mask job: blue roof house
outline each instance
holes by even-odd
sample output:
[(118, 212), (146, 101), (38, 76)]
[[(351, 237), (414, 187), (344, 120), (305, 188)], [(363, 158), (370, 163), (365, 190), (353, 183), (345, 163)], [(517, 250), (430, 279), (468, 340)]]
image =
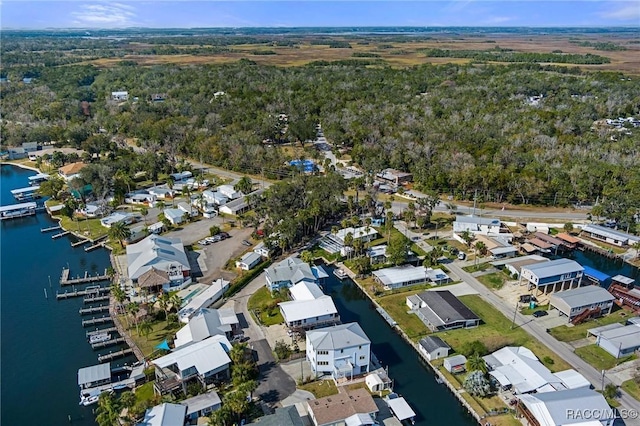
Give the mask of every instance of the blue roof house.
[(579, 287), (584, 273), (584, 268), (579, 264), (572, 260), (563, 258), (546, 262), (522, 266), (520, 277), (520, 285), (528, 284), (530, 289), (536, 288), (536, 294), (542, 293), (547, 294), (555, 292)]

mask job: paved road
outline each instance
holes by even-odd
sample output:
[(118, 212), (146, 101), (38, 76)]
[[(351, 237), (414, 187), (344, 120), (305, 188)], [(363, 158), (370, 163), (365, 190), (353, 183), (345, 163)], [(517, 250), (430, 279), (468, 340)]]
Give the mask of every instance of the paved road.
[[(516, 325), (519, 326), (557, 354), (566, 361), (598, 389), (601, 385), (602, 376), (600, 371), (598, 371), (575, 354), (571, 346), (563, 342), (558, 341), (545, 331), (546, 330), (531, 317), (516, 313)], [(485, 286), (455, 263), (451, 263), (446, 266), (461, 279), (473, 287), (480, 295), (484, 299), (502, 312), (508, 318), (513, 318), (515, 306), (509, 306), (498, 296), (492, 292)], [(621, 396), (617, 399), (621, 404), (620, 409), (635, 410), (635, 413), (640, 413), (640, 401), (636, 400), (621, 390)], [(640, 425), (640, 419), (625, 419), (626, 425)], [(605, 385), (612, 382), (605, 376)]]

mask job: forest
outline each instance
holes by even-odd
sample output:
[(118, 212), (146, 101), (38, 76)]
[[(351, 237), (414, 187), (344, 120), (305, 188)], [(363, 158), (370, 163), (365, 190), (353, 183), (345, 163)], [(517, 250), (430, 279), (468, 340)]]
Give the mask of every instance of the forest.
[[(416, 188), (466, 200), (477, 194), (479, 201), (561, 206), (599, 203), (602, 215), (629, 220), (640, 207), (640, 129), (629, 124), (620, 130), (607, 125), (605, 120), (621, 117), (640, 117), (640, 78), (619, 72), (586, 70), (573, 66), (543, 65), (536, 63), (450, 63), (392, 67), (378, 57), (373, 45), (368, 55), (348, 53), (353, 59), (337, 61), (317, 61), (307, 65), (282, 67), (262, 64), (246, 58), (229, 63), (165, 64), (142, 66), (126, 58), (107, 68), (88, 63), (51, 66), (4, 62), (4, 55), (29, 55), (29, 51), (9, 50), (3, 45), (2, 92), (2, 147), (19, 145), (25, 141), (50, 142), (99, 152), (114, 143), (123, 146), (129, 142), (153, 152), (161, 152), (172, 162), (181, 155), (230, 169), (278, 179), (292, 174), (286, 162), (294, 155), (283, 146), (301, 147), (296, 157), (321, 158), (308, 142), (319, 123), (336, 153), (371, 174), (389, 167), (413, 173)], [(102, 56), (106, 41), (88, 40), (87, 58)], [(68, 38), (49, 38), (48, 45), (70, 48), (75, 41)], [(118, 102), (110, 100), (111, 91), (128, 90), (130, 101)], [(176, 48), (169, 39), (149, 46), (170, 51)], [(163, 102), (152, 101), (152, 94), (164, 93)], [(268, 35), (259, 35), (252, 46), (269, 39)], [(21, 82), (23, 77), (35, 78), (29, 85)], [(264, 43), (271, 50), (279, 43)]]

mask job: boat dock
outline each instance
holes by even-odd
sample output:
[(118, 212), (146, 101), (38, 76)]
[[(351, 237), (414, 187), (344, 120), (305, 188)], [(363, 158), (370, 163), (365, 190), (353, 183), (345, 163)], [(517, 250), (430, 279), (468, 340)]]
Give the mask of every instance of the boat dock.
[(88, 338), (93, 335), (97, 334), (115, 332), (113, 331), (118, 331), (117, 328), (118, 327), (112, 326), (114, 327), (110, 327), (102, 329), (98, 329), (90, 331), (87, 331), (86, 334), (87, 338)]
[(588, 251), (593, 252), (600, 255), (608, 258), (609, 259), (616, 259), (621, 257), (611, 250), (606, 250), (600, 247), (590, 244), (586, 244), (582, 241), (578, 246), (579, 251)]
[(82, 320), (82, 326), (85, 327), (100, 324), (104, 324), (109, 322), (113, 322), (113, 319), (109, 316), (106, 316), (102, 317), (94, 318), (86, 320)]
[(79, 309), (79, 313), (80, 315), (84, 315), (94, 313), (108, 311), (110, 306), (106, 305), (102, 305), (100, 306), (84, 308)]
[[(85, 303), (91, 303), (92, 302), (97, 301), (108, 300), (109, 296), (103, 296), (102, 293), (109, 292), (111, 288), (107, 287), (94, 287), (92, 288), (88, 288), (81, 290), (66, 291), (63, 293), (56, 293), (56, 298), (57, 300), (70, 298), (74, 297), (85, 296), (94, 296), (92, 297), (85, 298)], [(88, 302), (87, 299), (91, 299)]]
[(110, 361), (114, 359), (126, 356), (130, 354), (133, 354), (133, 350), (129, 348), (125, 348), (127, 349), (123, 349), (116, 352), (109, 352), (108, 354), (100, 355), (98, 357), (98, 362), (103, 362)]
[(30, 186), (28, 187), (15, 189), (10, 191), (16, 200), (21, 201), (26, 201), (41, 197), (38, 192), (41, 186), (37, 185), (35, 186)]
[(76, 247), (85, 244), (91, 240), (85, 239), (84, 240), (76, 241), (78, 242), (71, 243), (71, 247)]
[(86, 252), (93, 250), (97, 248), (103, 247), (105, 246), (105, 242), (103, 241), (94, 244), (88, 247), (85, 247), (84, 250)]
[(86, 297), (83, 299), (83, 303), (86, 304), (98, 302), (103, 301), (108, 301), (110, 297), (109, 295), (93, 295), (95, 296), (90, 296)]
[(376, 311), (380, 314), (391, 327), (396, 327), (397, 323), (384, 309), (380, 307), (376, 307)]
[(92, 349), (96, 350), (102, 348), (115, 345), (126, 342), (126, 339), (123, 337), (119, 337), (117, 338), (101, 342), (99, 342), (91, 344)]
[(79, 284), (90, 283), (108, 280), (110, 279), (106, 268), (103, 275), (89, 275), (88, 271), (85, 271), (84, 277), (69, 278), (70, 274), (70, 269), (66, 268), (63, 268), (60, 280), (60, 285), (72, 285)]
[(41, 228), (41, 230), (39, 230), (43, 233), (58, 230), (62, 229), (61, 226), (57, 225), (59, 226), (54, 226), (46, 228)]
[(63, 232), (56, 234), (51, 237), (52, 239), (56, 239), (69, 234), (71, 232), (69, 231), (63, 231)]
[(28, 216), (35, 215), (37, 208), (37, 204), (34, 202), (29, 202), (25, 203), (22, 203), (4, 206), (0, 206), (0, 220), (23, 217)]

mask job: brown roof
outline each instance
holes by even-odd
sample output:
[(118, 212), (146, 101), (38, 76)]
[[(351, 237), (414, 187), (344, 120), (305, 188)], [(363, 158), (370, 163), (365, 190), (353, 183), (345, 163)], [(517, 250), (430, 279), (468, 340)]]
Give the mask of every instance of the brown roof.
[(165, 284), (169, 282), (169, 277), (167, 272), (165, 271), (158, 270), (152, 267), (150, 270), (142, 274), (138, 279), (138, 285), (142, 288), (159, 286)]
[(86, 164), (81, 162), (77, 162), (69, 164), (68, 164), (59, 168), (58, 170), (60, 174), (67, 175), (72, 175), (77, 173), (81, 170), (86, 166)]
[(544, 249), (548, 249), (552, 248), (552, 245), (538, 238), (534, 238), (529, 240), (529, 243), (539, 248)]
[(577, 238), (572, 236), (567, 233), (560, 233), (558, 234), (557, 235), (557, 239), (558, 238), (569, 243), (576, 244), (580, 242), (581, 241)]
[(539, 239), (550, 244), (555, 245), (557, 246), (562, 244), (563, 242), (562, 240), (541, 232), (537, 232), (533, 235)]
[(509, 262), (509, 266), (513, 267), (519, 273), (521, 272), (521, 268), (525, 266), (540, 263), (548, 261), (546, 260), (527, 259), (523, 259), (519, 261)]
[(537, 251), (538, 249), (531, 244), (527, 243), (525, 243), (520, 246), (520, 248), (523, 250), (528, 253), (531, 253)]
[(308, 401), (308, 406), (314, 417), (316, 425), (322, 425), (334, 423), (338, 421), (343, 420), (355, 414), (367, 414), (379, 411), (372, 397), (366, 389), (362, 388), (351, 390), (345, 389), (341, 393), (318, 399)]

